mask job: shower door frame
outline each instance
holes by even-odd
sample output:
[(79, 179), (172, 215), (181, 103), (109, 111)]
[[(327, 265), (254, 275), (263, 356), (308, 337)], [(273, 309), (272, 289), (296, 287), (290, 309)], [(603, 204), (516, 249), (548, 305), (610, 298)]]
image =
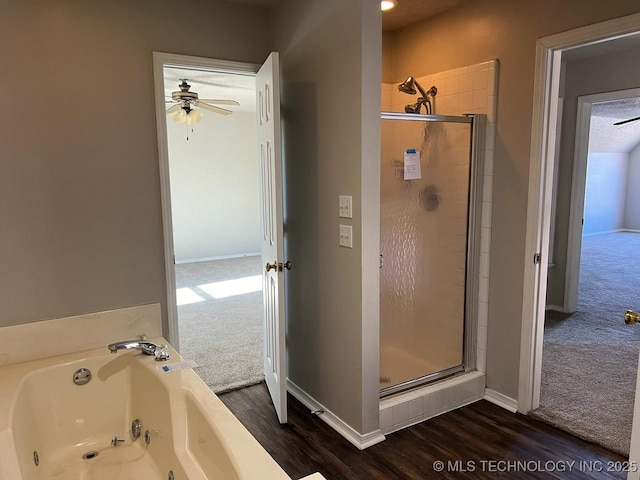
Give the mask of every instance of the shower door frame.
[(464, 319), (463, 336), (463, 356), (461, 365), (433, 373), (392, 386), (380, 390), (380, 398), (427, 384), (458, 373), (470, 371), (476, 369), (477, 338), (480, 274), (480, 249), (484, 170), (484, 149), (486, 122), (486, 116), (479, 114), (465, 114), (464, 116), (413, 114), (390, 112), (381, 112), (381, 120), (415, 121), (470, 124), (470, 164), (469, 179), (466, 258)]

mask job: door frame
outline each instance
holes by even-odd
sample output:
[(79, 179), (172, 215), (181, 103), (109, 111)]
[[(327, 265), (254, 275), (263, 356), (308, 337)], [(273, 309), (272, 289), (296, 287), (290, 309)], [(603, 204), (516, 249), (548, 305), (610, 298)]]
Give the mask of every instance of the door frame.
[(578, 101), (576, 133), (569, 223), (569, 232), (567, 248), (567, 262), (565, 274), (565, 283), (563, 307), (563, 311), (568, 313), (576, 311), (577, 307), (583, 224), (587, 175), (591, 113), (593, 104), (616, 100), (640, 97), (640, 88), (630, 89), (580, 96)]
[(617, 39), (640, 33), (640, 13), (627, 16), (583, 27), (542, 38), (537, 41), (532, 123), (525, 254), (524, 261), (523, 298), (518, 397), (518, 411), (524, 414), (539, 407), (540, 394), (546, 291), (552, 192), (553, 188), (554, 155), (557, 128), (561, 62), (562, 53), (573, 49)]
[(255, 64), (159, 52), (153, 52), (153, 69), (159, 168), (164, 248), (164, 256), (167, 302), (167, 340), (179, 352), (179, 336), (174, 255), (173, 228), (171, 201), (170, 178), (164, 84), (164, 67), (184, 67), (233, 74), (256, 74), (261, 65)]

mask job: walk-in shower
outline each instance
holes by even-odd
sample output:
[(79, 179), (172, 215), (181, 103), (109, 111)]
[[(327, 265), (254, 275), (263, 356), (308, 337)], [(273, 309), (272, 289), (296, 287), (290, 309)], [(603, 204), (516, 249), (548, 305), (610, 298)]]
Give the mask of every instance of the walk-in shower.
[(382, 396), (475, 368), (476, 323), (479, 258), (483, 142), (485, 117), (481, 115), (455, 116), (382, 113), (381, 178), (381, 198), (380, 343), (380, 387)]

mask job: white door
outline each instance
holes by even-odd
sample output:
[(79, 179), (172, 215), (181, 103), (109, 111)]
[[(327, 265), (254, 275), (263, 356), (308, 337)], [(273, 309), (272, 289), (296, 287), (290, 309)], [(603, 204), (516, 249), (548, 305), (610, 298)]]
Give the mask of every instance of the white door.
[(262, 241), (263, 283), (264, 323), (264, 369), (265, 379), (280, 423), (287, 423), (286, 380), (285, 336), (283, 249), (282, 180), (282, 164), (280, 126), (279, 59), (278, 52), (272, 52), (256, 75), (257, 112), (261, 193)]

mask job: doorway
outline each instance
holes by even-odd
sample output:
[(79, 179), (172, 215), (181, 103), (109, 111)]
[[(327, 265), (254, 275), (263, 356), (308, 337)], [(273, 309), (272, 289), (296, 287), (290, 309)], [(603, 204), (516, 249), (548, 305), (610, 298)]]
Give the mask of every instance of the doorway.
[(171, 233), (174, 280), (169, 288), (175, 293), (175, 326), (171, 341), (179, 340), (179, 351), (183, 357), (196, 362), (195, 370), (213, 391), (218, 394), (263, 381), (263, 325), (260, 226), (260, 190), (258, 168), (255, 73), (230, 69), (228, 65), (207, 67), (183, 58), (177, 63), (164, 63), (162, 67), (163, 90), (166, 101), (167, 181), (171, 220)]
[[(626, 120), (636, 117), (640, 106), (636, 96), (640, 91), (636, 89), (579, 97), (573, 182), (571, 217), (575, 217), (577, 231), (568, 238), (575, 243), (567, 246), (569, 263), (575, 256), (578, 264), (566, 267), (566, 281), (571, 283), (565, 290), (564, 309), (547, 310), (545, 316), (540, 407), (531, 415), (555, 426), (625, 455), (629, 453), (638, 352), (640, 348), (640, 332), (622, 322), (622, 316), (634, 301), (640, 304), (640, 256), (640, 236), (635, 231), (638, 225), (634, 222), (638, 203), (633, 201), (635, 178), (635, 163), (640, 161), (640, 126)], [(560, 234), (554, 244), (561, 248), (567, 245)], [(556, 285), (550, 281), (547, 296), (558, 296), (553, 290)], [(567, 79), (571, 80), (573, 69), (567, 66)], [(556, 231), (562, 231), (562, 224), (556, 224)]]
[(547, 270), (545, 260), (549, 258), (549, 239), (553, 177), (553, 169), (555, 162), (554, 152), (557, 139), (555, 132), (558, 120), (558, 103), (563, 56), (568, 52), (594, 52), (605, 53), (614, 51), (622, 45), (637, 46), (640, 32), (640, 15), (636, 14), (545, 38), (539, 40), (536, 73), (531, 157), (532, 161), (530, 180), (528, 217), (527, 254), (523, 294), (523, 327), (521, 341), (519, 396), (518, 411), (528, 413), (540, 406), (540, 394), (544, 324), (544, 314), (547, 297)]
[[(286, 391), (287, 387), (285, 327), (285, 292), (284, 271), (292, 269), (292, 262), (284, 260), (282, 137), (280, 125), (280, 68), (278, 52), (272, 52), (261, 65), (153, 52), (153, 62), (163, 228), (164, 255), (167, 295), (167, 323), (164, 330), (170, 343), (180, 352), (180, 332), (176, 288), (175, 247), (172, 212), (171, 173), (169, 163), (169, 143), (167, 137), (167, 117), (174, 114), (185, 119), (187, 126), (185, 139), (189, 134), (189, 126), (197, 123), (197, 116), (188, 121), (195, 106), (211, 112), (220, 113), (221, 108), (210, 104), (224, 104), (219, 99), (203, 101), (181, 79), (179, 92), (171, 93), (171, 98), (175, 103), (167, 110), (164, 74), (165, 67), (175, 67), (226, 74), (251, 76), (255, 78), (256, 118), (254, 134), (246, 139), (252, 143), (256, 138), (256, 166), (258, 170), (260, 227), (262, 298), (263, 368), (266, 384), (280, 423), (286, 423), (287, 415)], [(210, 284), (198, 287), (206, 292)], [(225, 208), (226, 198), (218, 201)], [(233, 284), (244, 283), (239, 279), (234, 279)], [(205, 108), (201, 103), (210, 105)]]

